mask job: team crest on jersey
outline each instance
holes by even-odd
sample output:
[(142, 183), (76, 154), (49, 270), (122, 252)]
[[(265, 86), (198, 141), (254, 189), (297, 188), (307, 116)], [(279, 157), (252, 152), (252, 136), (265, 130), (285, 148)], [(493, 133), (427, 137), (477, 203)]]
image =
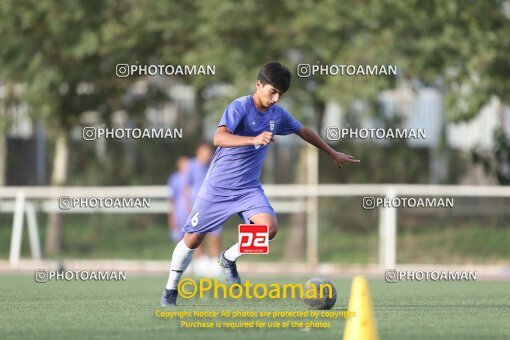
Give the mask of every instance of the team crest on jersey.
[(269, 125), (271, 133), (273, 131), (275, 126), (275, 122), (274, 120), (270, 120)]

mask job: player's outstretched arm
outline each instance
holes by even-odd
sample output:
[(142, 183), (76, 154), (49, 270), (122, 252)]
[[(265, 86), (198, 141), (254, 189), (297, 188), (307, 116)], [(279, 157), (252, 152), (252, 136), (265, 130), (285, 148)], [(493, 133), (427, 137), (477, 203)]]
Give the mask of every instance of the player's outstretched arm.
[(266, 145), (270, 143), (272, 138), (272, 132), (264, 132), (259, 135), (254, 137), (246, 136), (240, 136), (230, 133), (226, 126), (220, 126), (217, 130), (214, 137), (214, 145), (221, 147), (236, 147), (254, 145)]
[(342, 163), (358, 163), (361, 161), (354, 158), (353, 156), (342, 153), (335, 150), (328, 145), (313, 129), (303, 126), (300, 130), (296, 132), (302, 139), (327, 153), (333, 160), (336, 166), (342, 168)]

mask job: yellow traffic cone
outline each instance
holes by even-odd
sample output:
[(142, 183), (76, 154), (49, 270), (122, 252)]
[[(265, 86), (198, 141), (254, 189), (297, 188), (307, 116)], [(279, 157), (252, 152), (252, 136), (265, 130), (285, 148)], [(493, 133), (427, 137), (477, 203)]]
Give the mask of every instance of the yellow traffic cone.
[(356, 276), (353, 280), (351, 290), (348, 309), (351, 312), (355, 312), (355, 316), (349, 317), (346, 323), (343, 338), (343, 340), (378, 340), (378, 334), (371, 301), (368, 285), (366, 279), (360, 276)]

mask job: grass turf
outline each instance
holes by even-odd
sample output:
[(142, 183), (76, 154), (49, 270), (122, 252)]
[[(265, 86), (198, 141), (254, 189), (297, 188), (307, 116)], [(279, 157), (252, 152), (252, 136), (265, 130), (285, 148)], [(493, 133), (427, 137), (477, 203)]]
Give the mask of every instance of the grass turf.
[[(331, 320), (331, 328), (306, 330), (298, 329), (180, 329), (178, 321), (155, 318), (154, 314), (159, 305), (161, 292), (167, 277), (136, 277), (129, 275), (125, 282), (61, 282), (35, 283), (31, 275), (0, 275), (0, 288), (2, 300), (0, 306), (0, 333), (2, 339), (19, 339), (36, 338), (40, 339), (69, 338), (155, 339), (159, 338), (182, 339), (275, 339), (340, 339), (346, 322), (342, 319)], [(510, 307), (509, 282), (402, 282), (390, 284), (380, 280), (369, 280), (370, 288), (379, 332), (381, 339), (463, 339), (467, 338), (480, 339), (508, 338), (510, 334)], [(217, 300), (206, 298), (201, 300), (178, 300), (182, 304), (174, 310), (192, 310), (271, 311), (306, 310), (300, 300)], [(334, 279), (339, 298), (333, 310), (346, 310), (351, 281), (346, 279)], [(306, 282), (304, 278), (284, 278), (262, 279), (253, 277), (248, 279), (254, 283), (283, 283)]]

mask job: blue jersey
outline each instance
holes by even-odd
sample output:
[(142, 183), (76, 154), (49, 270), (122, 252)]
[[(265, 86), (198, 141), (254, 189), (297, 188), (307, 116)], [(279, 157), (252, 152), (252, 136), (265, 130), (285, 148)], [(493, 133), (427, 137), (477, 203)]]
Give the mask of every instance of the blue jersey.
[(191, 188), (191, 200), (193, 201), (198, 193), (207, 174), (209, 167), (210, 163), (205, 164), (201, 164), (195, 157), (189, 161), (189, 184)]
[[(168, 185), (171, 191), (171, 198), (174, 204), (173, 209), (173, 214), (174, 214), (178, 224), (183, 224), (189, 212), (191, 205), (185, 194), (188, 182), (188, 173), (182, 173), (177, 171), (170, 176), (168, 180)], [(178, 225), (179, 228), (183, 225)]]
[[(261, 187), (260, 178), (263, 164), (269, 145), (265, 145), (251, 146), (237, 147), (218, 147), (213, 157), (210, 168), (202, 186), (199, 196), (206, 197), (210, 195), (230, 196), (243, 194)], [(218, 126), (226, 126), (231, 133), (241, 136), (256, 136), (265, 131), (271, 132), (275, 135), (288, 135), (296, 132), (302, 127), (301, 123), (292, 117), (288, 112), (278, 105), (273, 105), (265, 112), (258, 111), (251, 95), (235, 99), (225, 110)]]

